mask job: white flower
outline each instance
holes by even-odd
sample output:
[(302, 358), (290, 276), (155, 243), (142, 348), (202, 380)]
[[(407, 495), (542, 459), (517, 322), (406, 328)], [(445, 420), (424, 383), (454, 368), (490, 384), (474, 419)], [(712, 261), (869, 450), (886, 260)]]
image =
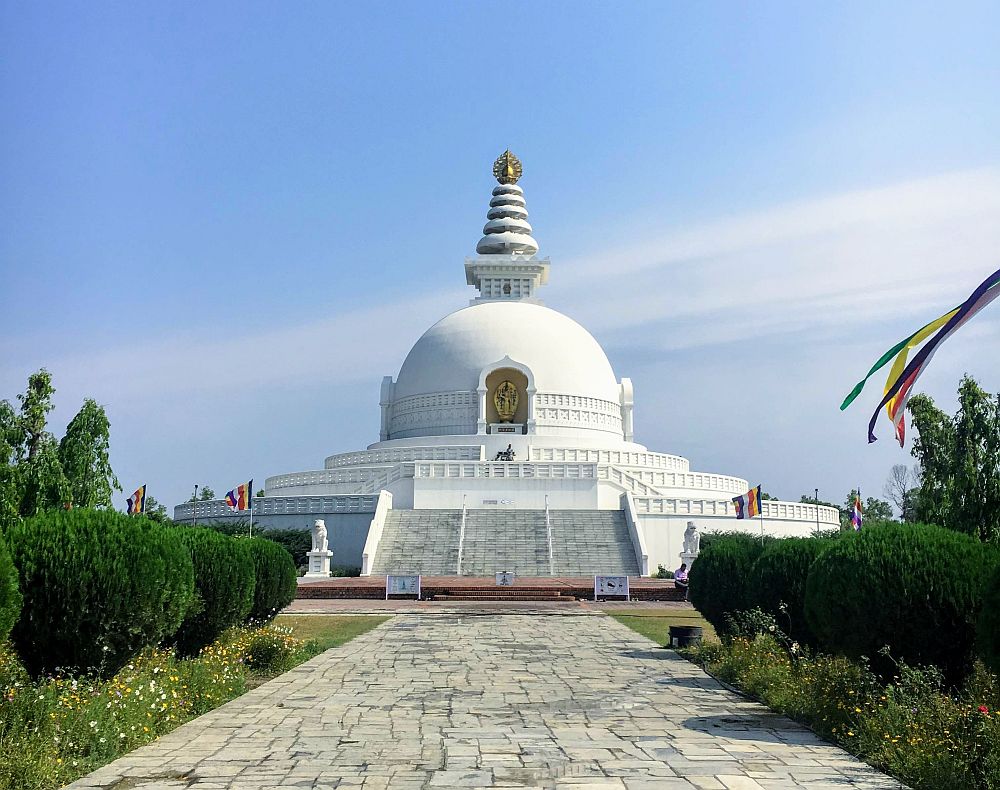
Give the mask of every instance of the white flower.
[(99, 739), (100, 743), (105, 743), (106, 741), (107, 740), (103, 737), (102, 737)]
[(89, 725), (91, 728), (95, 728), (97, 725), (97, 721), (91, 721), (90, 720)]

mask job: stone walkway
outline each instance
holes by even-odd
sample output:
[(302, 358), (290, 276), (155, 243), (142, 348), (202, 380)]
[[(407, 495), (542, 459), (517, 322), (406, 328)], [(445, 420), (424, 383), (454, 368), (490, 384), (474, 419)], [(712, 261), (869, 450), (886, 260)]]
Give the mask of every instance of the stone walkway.
[(319, 788), (618, 788), (622, 790), (689, 788), (742, 790), (752, 788), (896, 788), (900, 785), (799, 726), (729, 692), (672, 651), (662, 650), (610, 618), (597, 616), (425, 615), (406, 613), (339, 648), (330, 651), (69, 786), (73, 788), (168, 790), (259, 790), (278, 787)]

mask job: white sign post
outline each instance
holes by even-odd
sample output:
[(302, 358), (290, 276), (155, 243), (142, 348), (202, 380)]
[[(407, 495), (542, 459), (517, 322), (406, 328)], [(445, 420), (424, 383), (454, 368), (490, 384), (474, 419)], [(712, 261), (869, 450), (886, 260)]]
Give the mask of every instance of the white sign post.
[(418, 601), (421, 597), (421, 575), (387, 575), (386, 580), (386, 601), (392, 595), (415, 595)]
[(514, 586), (515, 572), (504, 571), (495, 573), (496, 583), (497, 586)]
[(629, 587), (628, 576), (611, 576), (595, 575), (594, 580), (594, 601), (597, 601), (598, 596), (611, 597), (622, 597), (626, 600), (629, 600)]

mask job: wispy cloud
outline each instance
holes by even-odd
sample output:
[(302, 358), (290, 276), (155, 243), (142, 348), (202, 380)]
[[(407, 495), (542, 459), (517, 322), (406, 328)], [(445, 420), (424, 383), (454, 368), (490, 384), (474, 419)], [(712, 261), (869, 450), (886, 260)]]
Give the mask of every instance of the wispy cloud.
[(822, 332), (830, 327), (935, 313), (965, 295), (980, 277), (1000, 264), (1000, 169), (979, 169), (790, 204), (684, 229), (636, 231), (642, 240), (623, 248), (601, 250), (567, 261), (558, 276), (560, 303), (595, 330), (625, 335), (655, 324), (660, 330), (684, 329), (684, 345), (698, 342), (699, 330), (705, 343), (743, 339), (772, 332), (774, 327)]

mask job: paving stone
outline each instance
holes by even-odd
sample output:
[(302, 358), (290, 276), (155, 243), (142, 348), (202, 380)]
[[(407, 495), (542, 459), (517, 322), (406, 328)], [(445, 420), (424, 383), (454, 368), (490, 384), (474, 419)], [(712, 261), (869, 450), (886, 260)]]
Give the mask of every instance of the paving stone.
[[(588, 614), (552, 617), (520, 614), (422, 614), (408, 611), (344, 646), (330, 651), (70, 785), (75, 790), (120, 787), (175, 790), (183, 785), (198, 790), (269, 790), (275, 788), (390, 790), (469, 788), (668, 790), (772, 790), (778, 788), (850, 787), (879, 790), (903, 787), (804, 728), (730, 692), (672, 651), (661, 650), (612, 619)], [(167, 777), (192, 776), (180, 784)]]

